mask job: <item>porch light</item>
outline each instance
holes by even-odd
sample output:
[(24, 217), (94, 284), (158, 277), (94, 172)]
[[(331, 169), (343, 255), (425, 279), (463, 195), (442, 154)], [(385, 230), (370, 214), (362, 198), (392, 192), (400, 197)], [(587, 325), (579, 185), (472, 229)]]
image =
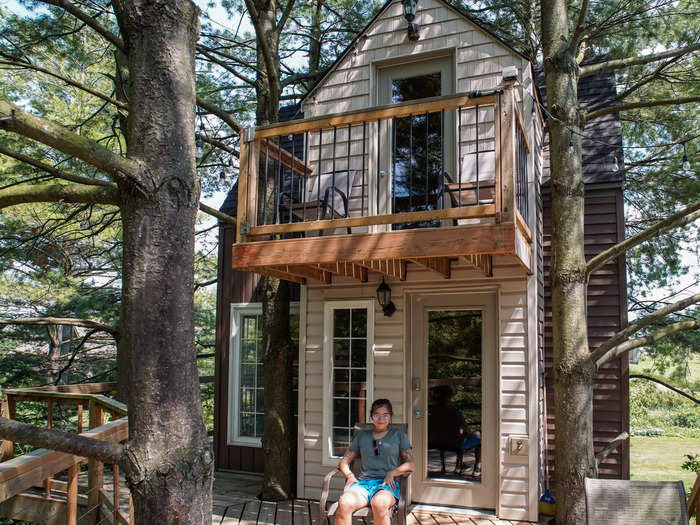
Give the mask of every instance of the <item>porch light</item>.
[(403, 10), (405, 19), (408, 21), (408, 36), (409, 40), (414, 41), (420, 38), (419, 32), (420, 26), (414, 22), (416, 13), (417, 0), (402, 0)]
[(384, 278), (382, 278), (382, 282), (376, 290), (377, 294), (377, 299), (379, 304), (382, 308), (383, 312), (385, 316), (390, 316), (397, 310), (394, 304), (391, 300), (391, 288), (385, 282)]

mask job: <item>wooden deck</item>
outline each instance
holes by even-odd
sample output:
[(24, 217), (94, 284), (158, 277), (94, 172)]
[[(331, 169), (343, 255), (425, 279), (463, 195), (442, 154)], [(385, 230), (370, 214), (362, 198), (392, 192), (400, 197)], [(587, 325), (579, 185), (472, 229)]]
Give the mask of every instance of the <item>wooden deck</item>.
[[(214, 483), (212, 525), (318, 525), (318, 500), (296, 499), (292, 501), (277, 502), (259, 501), (256, 496), (260, 490), (262, 478), (258, 476), (217, 472)], [(523, 525), (527, 522), (500, 520), (491, 514), (461, 509), (450, 509), (443, 507), (412, 506), (406, 525)], [(367, 525), (364, 520), (358, 518), (357, 525)]]

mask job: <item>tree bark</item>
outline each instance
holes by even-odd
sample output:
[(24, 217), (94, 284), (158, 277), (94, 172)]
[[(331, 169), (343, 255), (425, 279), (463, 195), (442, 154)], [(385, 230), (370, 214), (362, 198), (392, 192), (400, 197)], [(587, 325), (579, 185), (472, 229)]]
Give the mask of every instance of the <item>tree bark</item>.
[(596, 470), (592, 439), (592, 401), (594, 368), (589, 359), (586, 316), (586, 262), (584, 252), (584, 186), (582, 172), (581, 135), (585, 121), (578, 108), (578, 66), (575, 60), (576, 46), (569, 46), (569, 22), (565, 0), (543, 0), (542, 8), (543, 47), (550, 136), (550, 159), (552, 194), (552, 266), (551, 270), (555, 393), (555, 465), (556, 473), (555, 496), (557, 500), (556, 521), (568, 525), (586, 523), (584, 479), (587, 474), (595, 476)]
[(127, 479), (132, 492), (137, 523), (180, 524), (211, 524), (213, 460), (203, 422), (194, 344), (193, 295), (194, 228), (200, 190), (195, 169), (194, 133), (195, 124), (194, 51), (199, 29), (197, 7), (189, 0), (161, 2), (119, 0), (114, 5), (129, 61), (129, 110), (127, 131), (128, 157), (139, 166), (141, 178), (138, 189), (124, 180), (119, 180), (123, 230), (123, 294), (121, 314), (121, 348), (130, 358), (128, 364), (130, 437), (127, 450)]

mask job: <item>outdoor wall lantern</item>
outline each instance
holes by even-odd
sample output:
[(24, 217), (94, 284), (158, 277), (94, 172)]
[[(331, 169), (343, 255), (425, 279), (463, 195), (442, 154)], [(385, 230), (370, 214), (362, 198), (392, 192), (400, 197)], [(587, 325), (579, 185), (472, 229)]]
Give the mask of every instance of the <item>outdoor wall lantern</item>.
[(391, 300), (391, 288), (385, 282), (384, 278), (382, 278), (382, 282), (376, 290), (377, 294), (377, 299), (379, 304), (382, 308), (383, 312), (385, 316), (390, 316), (397, 310), (394, 304)]
[(402, 0), (404, 16), (408, 22), (408, 36), (409, 40), (414, 41), (420, 39), (419, 30), (420, 28), (418, 24), (414, 23), (416, 12), (417, 0)]

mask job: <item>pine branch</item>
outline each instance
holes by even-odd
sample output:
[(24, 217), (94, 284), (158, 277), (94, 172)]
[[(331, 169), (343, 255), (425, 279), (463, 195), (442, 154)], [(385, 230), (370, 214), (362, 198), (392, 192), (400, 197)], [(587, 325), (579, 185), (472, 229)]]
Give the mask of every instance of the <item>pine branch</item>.
[(39, 317), (35, 318), (0, 319), (0, 326), (5, 325), (18, 325), (41, 326), (54, 326), (59, 325), (83, 327), (105, 332), (111, 334), (118, 342), (120, 335), (119, 330), (114, 327), (88, 319), (47, 317)]
[(124, 109), (128, 109), (126, 104), (75, 81), (69, 78), (47, 69), (30, 63), (25, 62), (0, 60), (0, 64), (7, 65), (23, 69), (29, 69), (46, 74), (62, 81), (69, 85), (86, 92), (104, 101), (114, 105), (119, 108)]
[(621, 59), (616, 59), (580, 67), (580, 78), (625, 68), (636, 65), (641, 65), (661, 60), (691, 53), (700, 49), (700, 44), (695, 44), (687, 47), (639, 57), (632, 57)]
[(700, 215), (700, 201), (692, 204), (686, 208), (636, 235), (629, 238), (602, 252), (590, 260), (586, 266), (586, 273), (589, 276), (605, 264), (610, 260), (651, 238), (672, 229), (686, 225), (696, 220)]
[(685, 97), (669, 99), (662, 99), (642, 101), (631, 103), (618, 104), (606, 107), (586, 114), (586, 122), (590, 122), (590, 121), (605, 115), (642, 108), (672, 105), (679, 105), (687, 103), (700, 102), (700, 96), (695, 96), (693, 97)]
[(52, 429), (41, 428), (0, 417), (0, 438), (11, 441), (62, 452), (82, 457), (92, 458), (111, 463), (123, 463), (125, 447), (120, 444), (91, 438)]
[(677, 56), (658, 66), (654, 71), (640, 79), (634, 84), (628, 88), (622, 93), (618, 95), (618, 100), (623, 100), (635, 91), (652, 81), (660, 76), (664, 69), (665, 69), (682, 58), (681, 56)]
[(653, 333), (645, 336), (627, 341), (613, 348), (595, 362), (596, 367), (599, 368), (608, 362), (616, 359), (634, 349), (643, 346), (651, 345), (664, 338), (677, 332), (695, 329), (700, 327), (700, 319), (685, 321), (672, 324), (660, 329)]
[(697, 404), (700, 404), (700, 400), (689, 394), (663, 381), (651, 376), (640, 374), (630, 374), (629, 379), (643, 379), (658, 383), (666, 388), (671, 390), (683, 396)]
[(112, 188), (116, 186), (109, 182), (75, 175), (61, 171), (50, 165), (37, 161), (26, 155), (12, 151), (0, 146), (0, 153), (30, 165), (36, 168), (44, 171), (54, 176), (54, 177), (73, 182), (90, 186), (100, 186)]
[(7, 188), (0, 190), (0, 209), (11, 206), (36, 202), (60, 202), (117, 205), (119, 198), (119, 190), (115, 187), (87, 186), (80, 184), (55, 184), (24, 184)]
[(575, 31), (570, 41), (569, 48), (573, 53), (579, 45), (585, 33), (586, 29), (586, 18), (588, 14), (589, 0), (582, 0), (581, 7), (579, 14), (578, 20), (575, 27)]
[(601, 358), (610, 350), (628, 339), (635, 333), (641, 330), (662, 318), (672, 313), (676, 312), (696, 303), (700, 302), (700, 293), (699, 293), (671, 304), (659, 309), (648, 315), (636, 321), (617, 333), (612, 337), (602, 343), (590, 354), (590, 358), (593, 362), (597, 362)]
[(197, 106), (216, 116), (231, 127), (235, 131), (239, 133), (243, 130), (243, 126), (227, 112), (212, 103), (208, 102), (199, 96), (197, 96), (196, 101)]
[(210, 207), (200, 202), (199, 207), (200, 211), (219, 219), (221, 221), (229, 224), (236, 225), (236, 218)]
[(54, 148), (68, 155), (76, 157), (100, 169), (118, 181), (123, 181), (130, 185), (140, 186), (140, 177), (138, 163), (115, 154), (111, 151), (90, 139), (72, 132), (61, 126), (42, 118), (23, 111), (16, 107), (4, 101), (0, 101), (0, 129), (13, 132), (32, 139)]

